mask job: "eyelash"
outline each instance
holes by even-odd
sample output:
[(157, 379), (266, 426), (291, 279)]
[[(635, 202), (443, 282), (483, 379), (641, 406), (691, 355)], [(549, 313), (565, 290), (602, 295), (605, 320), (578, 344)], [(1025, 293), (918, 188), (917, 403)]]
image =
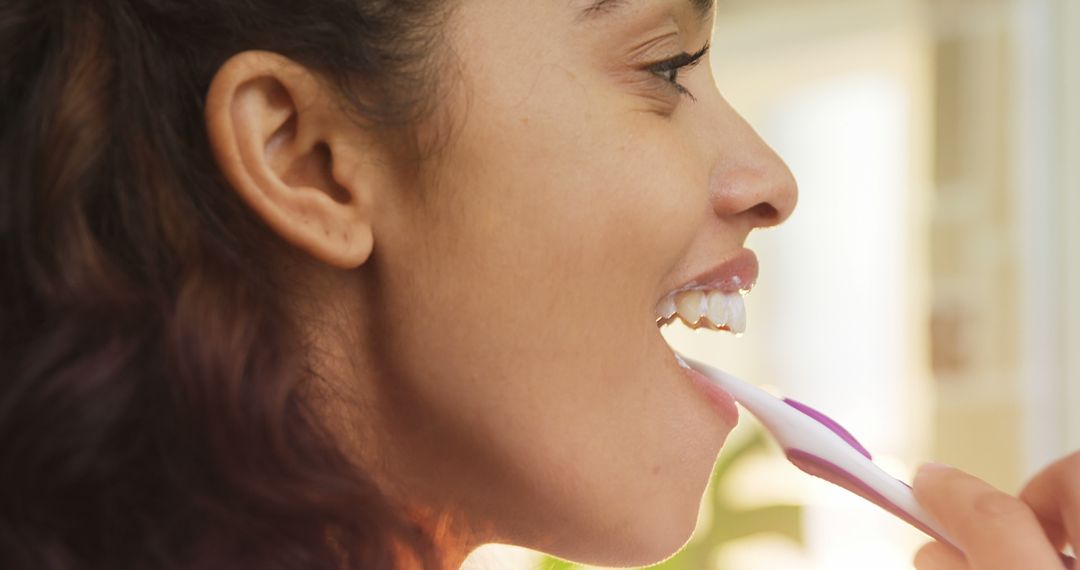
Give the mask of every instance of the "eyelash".
[(681, 95), (687, 96), (692, 101), (696, 100), (693, 94), (684, 86), (677, 81), (680, 70), (689, 70), (699, 63), (709, 50), (710, 46), (708, 42), (702, 49), (692, 54), (688, 53), (683, 53), (669, 59), (649, 65), (646, 69), (670, 84)]

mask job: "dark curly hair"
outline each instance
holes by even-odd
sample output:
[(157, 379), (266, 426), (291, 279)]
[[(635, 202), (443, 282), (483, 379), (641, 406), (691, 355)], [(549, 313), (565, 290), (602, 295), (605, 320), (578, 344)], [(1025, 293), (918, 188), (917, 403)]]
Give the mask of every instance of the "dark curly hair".
[(433, 61), (448, 6), (431, 0), (6, 0), (0, 3), (0, 457), (0, 567), (6, 570), (133, 569), (386, 569), (406, 565), (440, 569), (439, 538), (405, 507), (392, 501), (345, 455), (307, 395), (318, 380), (309, 368), (299, 327), (285, 308), (283, 282), (266, 251), (283, 247), (228, 188), (211, 155), (203, 114), (205, 97), (214, 72), (232, 55), (248, 49), (273, 50), (324, 76), (366, 124), (408, 127), (426, 107), (438, 75)]

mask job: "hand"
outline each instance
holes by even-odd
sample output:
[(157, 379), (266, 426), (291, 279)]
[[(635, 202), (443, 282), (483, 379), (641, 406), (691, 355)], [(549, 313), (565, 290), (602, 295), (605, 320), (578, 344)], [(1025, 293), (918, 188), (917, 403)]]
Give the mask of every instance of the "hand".
[(930, 464), (921, 468), (914, 482), (915, 496), (953, 538), (963, 553), (940, 543), (929, 543), (916, 554), (915, 565), (920, 570), (970, 569), (974, 570), (1055, 569), (1064, 568), (1058, 551), (1067, 541), (1077, 544), (1080, 539), (1080, 452), (1057, 462), (1036, 476), (1027, 486), (1018, 499), (998, 490), (978, 479), (953, 468)]

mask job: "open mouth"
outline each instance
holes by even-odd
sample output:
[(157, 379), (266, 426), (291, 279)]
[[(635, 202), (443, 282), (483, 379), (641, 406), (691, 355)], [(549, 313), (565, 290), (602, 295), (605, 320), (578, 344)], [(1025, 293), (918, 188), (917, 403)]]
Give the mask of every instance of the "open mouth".
[[(744, 333), (747, 325), (746, 309), (744, 295), (752, 289), (758, 276), (758, 262), (752, 251), (743, 248), (737, 255), (689, 280), (682, 285), (664, 295), (655, 307), (656, 322), (658, 329), (677, 320), (692, 329), (724, 330), (737, 335)], [(668, 345), (684, 373), (701, 392), (716, 411), (732, 427), (738, 422), (738, 412), (732, 395), (706, 377), (682, 363), (673, 347)]]
[(758, 271), (757, 258), (751, 250), (743, 249), (735, 256), (690, 280), (667, 294), (656, 304), (655, 314), (658, 327), (680, 320), (692, 329), (708, 328), (714, 330), (725, 330), (738, 335), (745, 332), (747, 323), (745, 302), (743, 296), (751, 290), (756, 282)]
[(714, 330), (725, 330), (737, 335), (746, 332), (746, 310), (742, 292), (726, 293), (719, 290), (702, 288), (683, 291), (667, 295), (656, 307), (657, 326), (662, 326), (680, 320), (692, 329), (706, 328)]
[[(745, 331), (746, 323), (745, 305), (741, 292), (728, 293), (714, 289), (701, 288), (675, 292), (668, 295), (657, 305), (656, 311), (658, 331), (663, 326), (678, 320), (693, 329), (725, 330), (738, 335)], [(671, 355), (687, 378), (694, 384), (719, 416), (723, 418), (729, 427), (737, 424), (739, 416), (733, 396), (718, 385), (687, 365), (680, 357), (674, 346), (667, 343), (667, 339), (661, 339), (671, 351)]]

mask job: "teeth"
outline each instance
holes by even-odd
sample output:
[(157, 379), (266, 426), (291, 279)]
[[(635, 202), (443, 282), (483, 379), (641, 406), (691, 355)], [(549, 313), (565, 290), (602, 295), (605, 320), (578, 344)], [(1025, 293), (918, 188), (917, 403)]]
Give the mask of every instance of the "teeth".
[(725, 328), (736, 334), (744, 333), (746, 329), (746, 312), (744, 298), (739, 293), (726, 294), (719, 291), (691, 290), (668, 295), (656, 306), (656, 315), (661, 325), (669, 322), (676, 315), (690, 327), (697, 328), (704, 326), (717, 329)]
[(657, 315), (658, 319), (667, 320), (671, 319), (677, 311), (674, 297), (673, 295), (669, 295), (663, 299), (657, 307)]
[(698, 323), (701, 318), (706, 311), (705, 294), (703, 291), (684, 291), (675, 296), (675, 301), (678, 315), (688, 324), (692, 326)]
[(708, 304), (707, 315), (712, 324), (718, 328), (726, 325), (729, 318), (729, 304), (727, 300), (727, 296), (717, 291), (713, 291), (708, 294)]
[(733, 334), (741, 334), (745, 332), (746, 328), (746, 312), (744, 298), (740, 295), (733, 295), (728, 297), (728, 326)]

